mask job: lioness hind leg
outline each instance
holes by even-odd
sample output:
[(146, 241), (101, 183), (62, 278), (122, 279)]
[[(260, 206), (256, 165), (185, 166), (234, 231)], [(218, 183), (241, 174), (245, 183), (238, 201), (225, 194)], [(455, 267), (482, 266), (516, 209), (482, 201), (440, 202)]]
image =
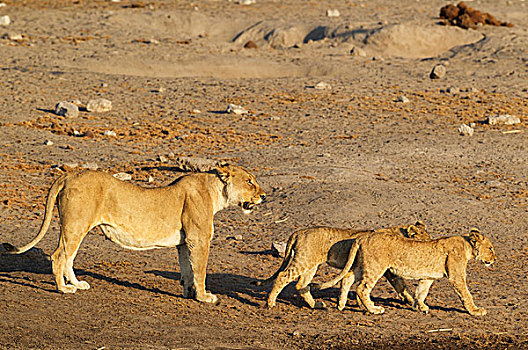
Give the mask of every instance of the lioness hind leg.
[[(87, 230), (82, 234), (75, 234), (80, 230), (73, 230), (61, 224), (61, 230), (59, 243), (58, 247), (51, 257), (52, 263), (52, 268), (58, 290), (64, 293), (75, 293), (77, 289), (87, 289), (91, 286), (86, 282), (77, 280), (73, 268), (73, 261), (77, 253), (80, 243), (86, 234)], [(72, 284), (65, 284), (65, 278), (71, 283)]]
[(65, 261), (65, 276), (68, 281), (77, 288), (82, 290), (86, 290), (90, 288), (90, 285), (85, 281), (79, 281), (76, 276), (74, 272), (73, 266), (73, 262), (77, 254), (81, 242), (85, 235), (85, 234), (74, 242), (69, 240), (67, 248), (66, 246), (65, 253), (66, 258)]
[(66, 261), (64, 249), (63, 244), (61, 239), (58, 247), (52, 255), (51, 257), (52, 263), (52, 270), (55, 277), (56, 287), (58, 291), (65, 293), (75, 293), (78, 288), (73, 285), (66, 285), (64, 277), (65, 273), (65, 269)]
[(321, 309), (326, 307), (323, 301), (314, 301), (314, 300), (310, 292), (310, 284), (317, 271), (318, 267), (316, 266), (301, 275), (296, 285), (296, 289), (301, 296), (308, 304), (312, 308), (316, 308)]

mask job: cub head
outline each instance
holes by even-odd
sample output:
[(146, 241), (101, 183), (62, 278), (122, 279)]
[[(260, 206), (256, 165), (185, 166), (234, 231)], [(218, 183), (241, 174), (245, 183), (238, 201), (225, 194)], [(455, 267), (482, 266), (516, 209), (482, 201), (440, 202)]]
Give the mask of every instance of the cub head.
[(493, 245), (489, 239), (481, 234), (479, 230), (474, 227), (467, 236), (467, 238), (473, 249), (473, 253), (476, 259), (482, 261), (488, 267), (495, 262), (496, 256)]
[(404, 236), (410, 238), (417, 240), (424, 241), (431, 240), (431, 238), (429, 234), (426, 230), (426, 228), (425, 224), (421, 221), (417, 221), (414, 225), (410, 225), (402, 229), (406, 232), (403, 232)]
[(229, 165), (222, 163), (216, 169), (218, 176), (225, 185), (224, 192), (228, 199), (228, 203), (231, 204), (239, 205), (246, 214), (248, 214), (254, 209), (255, 205), (260, 203), (265, 199), (266, 195), (262, 188), (256, 180), (255, 176), (243, 168), (242, 167)]

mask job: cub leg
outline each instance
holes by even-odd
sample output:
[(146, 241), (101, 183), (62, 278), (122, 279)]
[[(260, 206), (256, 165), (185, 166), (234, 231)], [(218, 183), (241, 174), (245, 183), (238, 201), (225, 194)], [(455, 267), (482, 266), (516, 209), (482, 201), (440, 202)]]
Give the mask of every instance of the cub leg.
[(357, 297), (358, 305), (363, 306), (367, 309), (368, 312), (375, 314), (380, 314), (384, 313), (384, 308), (380, 306), (375, 306), (370, 297), (370, 294), (373, 288), (383, 273), (376, 275), (369, 274), (364, 271), (363, 277), (359, 285), (358, 285), (356, 293)]
[(194, 276), (191, 265), (190, 260), (190, 253), (188, 248), (186, 244), (184, 244), (177, 246), (180, 268), (181, 275), (180, 282), (183, 288), (183, 298), (196, 298), (196, 293), (193, 282)]
[(483, 316), (487, 314), (487, 312), (484, 308), (480, 308), (475, 305), (472, 296), (469, 291), (467, 287), (465, 276), (461, 277), (453, 277), (449, 276), (449, 281), (454, 288), (457, 294), (463, 303), (464, 306), (469, 313), (474, 316)]
[(429, 307), (425, 304), (425, 300), (429, 292), (429, 290), (434, 281), (433, 279), (426, 279), (424, 280), (420, 280), (416, 289), (415, 293), (415, 297), (413, 307), (416, 310), (423, 312), (427, 314), (429, 311)]
[(301, 275), (296, 285), (296, 289), (301, 296), (308, 304), (311, 308), (315, 308), (320, 309), (325, 308), (325, 305), (323, 301), (319, 301), (315, 302), (310, 292), (310, 287), (309, 285), (316, 273), (318, 268), (318, 265)]
[(414, 299), (410, 293), (408, 292), (406, 284), (404, 280), (400, 277), (387, 270), (384, 275), (385, 277), (393, 287), (398, 294), (401, 299), (402, 299), (411, 305), (415, 304), (414, 303)]
[(454, 288), (457, 294), (458, 295), (467, 311), (472, 315), (477, 316), (481, 316), (486, 315), (487, 311), (483, 308), (480, 308), (475, 305), (472, 296), (469, 291), (467, 287), (466, 278), (466, 266), (461, 266), (453, 259), (448, 256), (447, 265), (447, 271), (448, 279), (450, 283)]
[(279, 273), (277, 277), (274, 282), (273, 287), (271, 291), (268, 296), (267, 305), (268, 308), (273, 308), (276, 304), (276, 300), (278, 296), (285, 286), (297, 278), (299, 275), (297, 267), (295, 265), (287, 267), (287, 269)]
[(343, 310), (345, 308), (348, 296), (348, 294), (353, 283), (355, 282), (356, 278), (355, 272), (349, 272), (341, 281), (341, 285), (339, 298), (338, 303), (338, 308), (339, 310)]

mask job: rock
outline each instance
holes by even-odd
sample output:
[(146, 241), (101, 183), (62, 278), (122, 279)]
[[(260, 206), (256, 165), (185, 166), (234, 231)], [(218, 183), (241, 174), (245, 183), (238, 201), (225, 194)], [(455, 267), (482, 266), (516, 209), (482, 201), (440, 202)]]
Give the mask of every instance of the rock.
[(8, 26), (11, 22), (11, 20), (9, 16), (7, 15), (3, 15), (5, 16), (0, 16), (0, 26)]
[(336, 9), (328, 9), (326, 12), (327, 17), (338, 17), (340, 16), (340, 12)]
[(444, 65), (440, 64), (439, 64), (435, 66), (434, 66), (430, 74), (430, 78), (433, 79), (440, 79), (444, 77), (446, 73), (446, 68)]
[(163, 163), (169, 162), (168, 161), (167, 157), (163, 156), (164, 155), (159, 155), (158, 158), (159, 161)]
[(175, 167), (182, 171), (199, 172), (206, 172), (211, 170), (218, 166), (218, 162), (217, 161), (204, 158), (190, 157), (178, 157), (175, 161)]
[(468, 136), (472, 136), (474, 133), (474, 129), (471, 127), (465, 124), (462, 124), (458, 129), (459, 133), (462, 135)]
[(95, 163), (86, 163), (80, 166), (83, 167), (81, 168), (92, 170), (96, 170), (100, 167)]
[(358, 47), (354, 46), (350, 51), (350, 55), (358, 57), (366, 57), (366, 52), (362, 49)]
[(240, 241), (243, 239), (243, 236), (239, 234), (239, 235), (230, 236), (226, 237), (227, 240), (231, 240)]
[(11, 41), (15, 41), (19, 42), (24, 40), (23, 35), (19, 33), (8, 33), (3, 37)]
[(198, 109), (194, 109), (190, 112), (193, 114), (201, 114), (202, 112), (202, 111)]
[(116, 137), (116, 133), (114, 131), (110, 131), (108, 130), (104, 132), (104, 136), (109, 136)]
[(58, 167), (62, 170), (66, 172), (72, 171), (78, 167), (78, 163), (68, 162), (69, 163), (65, 163)]
[(49, 146), (53, 145), (54, 143), (51, 141), (50, 140), (46, 140), (44, 143), (44, 145)]
[(239, 4), (244, 5), (251, 5), (256, 3), (256, 0), (239, 0), (235, 3)]
[(228, 113), (232, 113), (237, 115), (248, 114), (248, 111), (242, 107), (238, 105), (233, 104), (229, 104), (226, 111)]
[(486, 120), (489, 125), (496, 125), (500, 124), (505, 125), (511, 125), (515, 124), (520, 123), (520, 119), (516, 116), (510, 115), (504, 114), (506, 115), (498, 115), (490, 117), (489, 116)]
[(112, 102), (106, 99), (102, 98), (97, 98), (99, 99), (94, 99), (89, 101), (85, 109), (89, 112), (101, 113), (110, 111), (112, 108)]
[(149, 175), (148, 179), (147, 180), (148, 183), (153, 183), (154, 182), (154, 178), (153, 177)]
[(328, 90), (332, 89), (331, 85), (325, 82), (318, 82), (314, 87), (315, 89), (322, 90)]
[(446, 90), (446, 92), (452, 94), (456, 94), (460, 93), (460, 89), (457, 87), (448, 87)]
[(409, 103), (410, 101), (406, 96), (402, 95), (398, 97), (396, 101), (398, 102), (405, 103)]
[(74, 104), (70, 102), (63, 101), (58, 103), (57, 103), (55, 107), (55, 114), (60, 116), (64, 116), (70, 118), (74, 118), (78, 116), (79, 112), (79, 111), (78, 107)]
[(114, 177), (122, 181), (127, 181), (132, 179), (132, 176), (130, 174), (122, 172), (112, 175)]
[(274, 241), (273, 243), (272, 241), (271, 251), (272, 255), (279, 257), (284, 257), (284, 256), (286, 249), (286, 242), (284, 242)]
[(258, 47), (256, 43), (251, 40), (249, 40), (243, 47), (247, 49), (257, 49)]

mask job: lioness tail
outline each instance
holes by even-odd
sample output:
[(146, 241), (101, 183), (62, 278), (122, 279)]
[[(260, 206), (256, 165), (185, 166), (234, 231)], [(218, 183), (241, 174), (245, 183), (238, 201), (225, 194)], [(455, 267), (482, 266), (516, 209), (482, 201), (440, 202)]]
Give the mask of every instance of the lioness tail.
[(43, 238), (49, 227), (52, 218), (53, 210), (56, 200), (58, 193), (63, 189), (64, 185), (64, 181), (68, 174), (64, 174), (55, 180), (50, 189), (48, 195), (46, 203), (45, 210), (44, 218), (38, 233), (36, 237), (30, 242), (24, 246), (19, 248), (9, 243), (3, 243), (3, 246), (7, 253), (12, 254), (19, 254), (23, 253), (27, 251), (33, 247)]

